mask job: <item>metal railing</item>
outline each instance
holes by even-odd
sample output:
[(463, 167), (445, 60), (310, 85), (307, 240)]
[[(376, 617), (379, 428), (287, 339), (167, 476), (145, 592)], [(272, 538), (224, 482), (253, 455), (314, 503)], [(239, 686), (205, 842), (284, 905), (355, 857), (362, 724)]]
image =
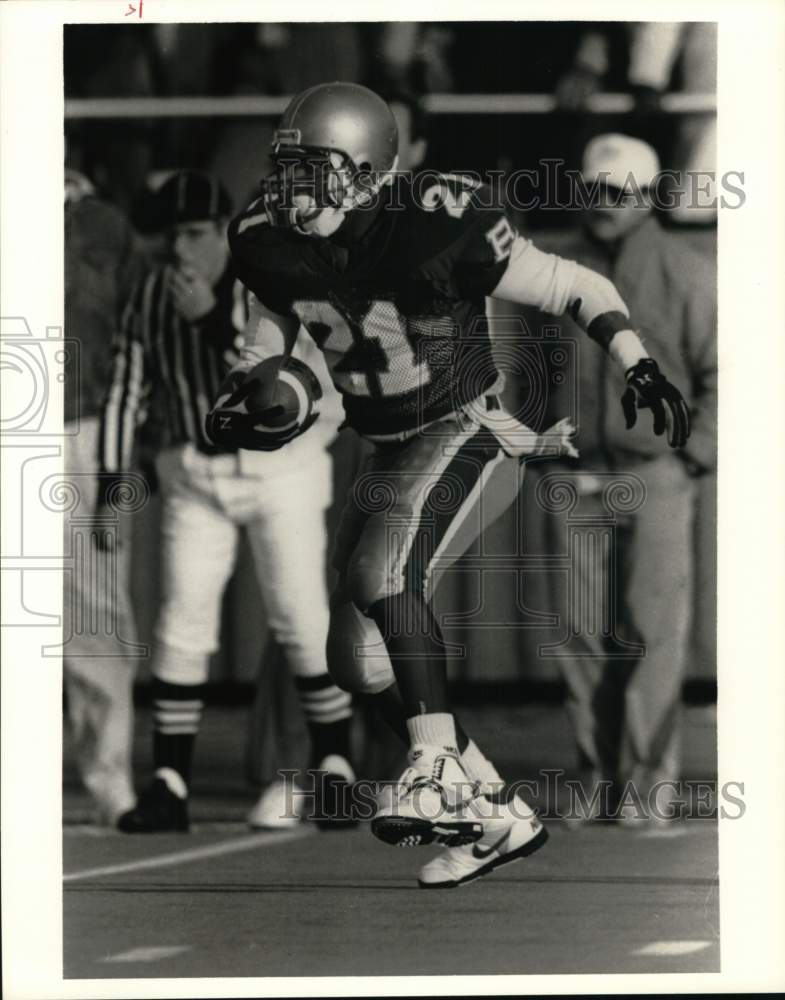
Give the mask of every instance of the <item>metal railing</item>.
[[(87, 119), (218, 117), (270, 117), (280, 115), (288, 104), (290, 97), (273, 97), (261, 95), (245, 95), (228, 97), (134, 97), (71, 99), (65, 100), (65, 116), (66, 120)], [(556, 97), (551, 94), (522, 93), (484, 94), (437, 94), (428, 95), (423, 102), (426, 110), (436, 115), (479, 114), (550, 114), (559, 111)], [(670, 93), (662, 96), (661, 109), (664, 114), (716, 114), (717, 107), (716, 96), (712, 94)], [(634, 111), (634, 98), (626, 93), (600, 93), (591, 96), (587, 101), (585, 112), (591, 114), (626, 114)]]

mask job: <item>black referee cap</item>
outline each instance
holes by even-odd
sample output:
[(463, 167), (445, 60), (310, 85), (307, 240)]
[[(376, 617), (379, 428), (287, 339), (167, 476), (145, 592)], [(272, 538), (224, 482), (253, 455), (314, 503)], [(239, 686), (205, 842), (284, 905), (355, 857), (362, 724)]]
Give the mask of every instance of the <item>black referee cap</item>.
[(206, 172), (191, 170), (182, 170), (171, 175), (154, 194), (150, 221), (155, 228), (166, 228), (183, 223), (226, 217), (232, 213), (232, 201), (227, 191), (217, 178)]

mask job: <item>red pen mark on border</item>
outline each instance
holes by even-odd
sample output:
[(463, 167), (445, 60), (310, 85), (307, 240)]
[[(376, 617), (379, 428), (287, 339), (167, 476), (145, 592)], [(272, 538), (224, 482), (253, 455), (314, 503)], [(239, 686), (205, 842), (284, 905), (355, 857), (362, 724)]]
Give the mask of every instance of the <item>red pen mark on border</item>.
[[(129, 2), (128, 6), (128, 10), (124, 14), (124, 16), (128, 16), (137, 13), (137, 7), (133, 4)], [(138, 13), (140, 19), (143, 15), (143, 4), (144, 0), (139, 0), (138, 5)]]

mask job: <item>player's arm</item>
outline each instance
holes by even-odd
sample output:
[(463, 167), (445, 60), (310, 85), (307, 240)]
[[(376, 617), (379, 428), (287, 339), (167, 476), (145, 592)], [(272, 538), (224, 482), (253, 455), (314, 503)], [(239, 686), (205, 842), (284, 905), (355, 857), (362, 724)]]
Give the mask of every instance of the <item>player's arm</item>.
[(569, 313), (591, 338), (607, 351), (624, 373), (628, 386), (621, 400), (628, 429), (636, 423), (636, 409), (651, 408), (654, 418), (654, 433), (660, 435), (669, 424), (669, 442), (672, 447), (683, 447), (690, 433), (690, 414), (681, 392), (666, 379), (632, 327), (628, 309), (612, 282), (603, 276), (575, 262), (539, 250), (528, 240), (516, 236), (510, 247), (508, 263), (497, 285), (490, 293), (492, 297), (535, 307), (555, 315)]
[(229, 373), (245, 373), (261, 362), (273, 356), (290, 356), (301, 324), (291, 311), (291, 302), (281, 291), (281, 276), (273, 265), (285, 251), (276, 242), (269, 243), (272, 232), (267, 222), (267, 213), (258, 209), (262, 199), (258, 199), (229, 225), (228, 238), (234, 272), (247, 293), (247, 318), (243, 332), (244, 345), (238, 362)]
[(283, 354), (290, 355), (296, 341), (300, 323), (299, 319), (292, 314), (285, 315), (275, 312), (262, 303), (255, 295), (251, 294), (249, 298), (249, 314), (243, 334), (244, 346), (241, 355), (240, 364), (251, 367), (270, 357)]
[[(231, 448), (244, 448), (254, 450), (275, 450), (285, 442), (279, 433), (273, 433), (274, 421), (281, 416), (284, 407), (275, 401), (275, 393), (259, 408), (260, 379), (279, 377), (283, 358), (288, 359), (294, 347), (300, 325), (298, 318), (276, 313), (252, 294), (249, 301), (249, 312), (243, 335), (244, 342), (238, 362), (231, 368), (218, 391), (218, 395), (205, 419), (205, 430), (208, 437), (214, 444)], [(296, 429), (286, 440), (299, 435), (313, 423), (318, 415), (318, 409), (313, 411), (312, 418)], [(263, 377), (259, 372), (265, 368), (267, 372)]]
[(300, 325), (299, 321), (295, 316), (276, 313), (260, 301), (252, 292), (248, 300), (248, 317), (242, 334), (243, 346), (239, 353), (239, 360), (230, 370), (219, 390), (213, 409), (225, 405), (229, 397), (237, 391), (248, 372), (261, 362), (271, 357), (284, 355), (288, 357), (294, 348)]

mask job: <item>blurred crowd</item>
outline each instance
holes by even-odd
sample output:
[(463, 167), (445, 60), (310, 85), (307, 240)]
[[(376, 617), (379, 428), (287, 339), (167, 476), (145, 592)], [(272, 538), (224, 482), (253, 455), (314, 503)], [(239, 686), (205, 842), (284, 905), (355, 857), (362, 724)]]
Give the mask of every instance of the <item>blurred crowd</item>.
[[(622, 120), (612, 116), (583, 114), (584, 103), (597, 91), (631, 93), (635, 99), (635, 114), (623, 118), (624, 131), (650, 141), (664, 164), (686, 168), (713, 169), (714, 117), (659, 115), (659, 97), (665, 92), (713, 94), (716, 87), (716, 27), (709, 23), (508, 22), (388, 23), (208, 24), (84, 25), (66, 26), (64, 44), (66, 98), (183, 96), (288, 95), (325, 80), (353, 80), (389, 95), (536, 93), (557, 95), (560, 114), (519, 116), (495, 114), (492, 100), (482, 114), (434, 116), (430, 123), (429, 159), (441, 169), (486, 171), (535, 168), (543, 158), (563, 158), (567, 167), (579, 168), (581, 151), (592, 135), (614, 130)], [(245, 200), (267, 168), (266, 151), (273, 123), (268, 120), (211, 118), (135, 119), (71, 121), (67, 129), (71, 165), (89, 175), (98, 188), (137, 220), (150, 173), (163, 169), (200, 167), (216, 170), (237, 202)], [(531, 217), (537, 227), (557, 225), (556, 213), (539, 211)]]

